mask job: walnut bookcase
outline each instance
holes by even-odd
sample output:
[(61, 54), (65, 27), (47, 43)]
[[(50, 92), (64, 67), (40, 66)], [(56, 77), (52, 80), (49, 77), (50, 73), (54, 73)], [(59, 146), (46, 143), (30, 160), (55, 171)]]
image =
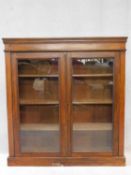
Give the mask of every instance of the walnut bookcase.
[(5, 45), (5, 51), (7, 86), (8, 112), (9, 144), (9, 153), (8, 164), (12, 166), (26, 165), (29, 166), (34, 165), (41, 166), (48, 165), (52, 166), (73, 165), (125, 165), (124, 150), (124, 96), (125, 62), (125, 49), (126, 37), (98, 37), (96, 38), (4, 38), (3, 41)]

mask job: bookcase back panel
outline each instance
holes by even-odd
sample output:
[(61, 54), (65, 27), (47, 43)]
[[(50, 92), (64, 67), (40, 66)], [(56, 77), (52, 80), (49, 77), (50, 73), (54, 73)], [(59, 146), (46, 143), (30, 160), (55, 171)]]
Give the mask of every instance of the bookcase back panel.
[(32, 123), (36, 124), (38, 123), (45, 124), (43, 123), (51, 124), (55, 123), (58, 124), (59, 120), (58, 115), (59, 117), (59, 106), (57, 105), (44, 105), (46, 106), (40, 105), (29, 105), (27, 106), (21, 106), (20, 114), (21, 116), (21, 123)]
[(90, 105), (73, 105), (73, 114), (72, 112), (73, 121), (76, 122), (80, 123), (83, 122), (112, 122), (112, 105), (94, 105), (88, 104)]

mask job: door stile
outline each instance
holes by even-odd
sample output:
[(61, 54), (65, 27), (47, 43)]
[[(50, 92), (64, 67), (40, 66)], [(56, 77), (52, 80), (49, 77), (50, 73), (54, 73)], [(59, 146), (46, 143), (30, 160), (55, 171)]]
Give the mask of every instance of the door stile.
[(67, 155), (68, 149), (67, 151), (68, 145), (68, 140), (67, 129), (68, 131), (67, 122), (67, 114), (66, 97), (66, 65), (65, 67), (66, 63), (66, 58), (64, 54), (63, 53), (59, 61), (59, 79), (60, 77), (59, 83), (60, 105), (60, 127), (61, 137), (60, 142), (61, 152), (61, 156), (67, 156)]
[(12, 54), (8, 52), (5, 52), (6, 60), (5, 59), (6, 63), (6, 87), (7, 97), (7, 101), (8, 117), (8, 131), (9, 147), (9, 155), (12, 157), (14, 157), (15, 153), (14, 138), (14, 123), (13, 119), (14, 121), (13, 114), (13, 103), (12, 88), (12, 68), (11, 66)]
[(119, 64), (120, 55), (118, 51), (115, 55), (114, 64), (114, 97), (113, 101), (114, 99), (113, 108), (114, 117), (113, 126), (113, 155), (116, 156), (118, 155), (119, 147), (119, 115), (120, 99), (120, 85), (121, 87), (120, 82), (120, 62)]
[(67, 96), (67, 121), (68, 125), (67, 123), (68, 129), (67, 128), (68, 134), (68, 156), (71, 156), (72, 154), (72, 122), (73, 124), (72, 115), (72, 62), (71, 57), (69, 52), (67, 55), (66, 63), (67, 67), (67, 75), (66, 73), (67, 77), (66, 80), (67, 90), (67, 94), (66, 92)]
[(120, 99), (119, 114), (119, 156), (124, 156), (124, 126), (125, 122), (124, 120), (124, 116), (125, 110), (124, 112), (125, 106), (125, 100), (124, 96), (125, 92), (125, 51), (121, 51), (120, 54), (120, 75), (121, 79), (120, 83), (121, 81), (120, 88)]
[(14, 54), (12, 55), (14, 59), (12, 59), (12, 79), (13, 93), (12, 91), (13, 97), (13, 104), (14, 108), (12, 109), (14, 109), (13, 114), (14, 112), (14, 119), (15, 123), (14, 128), (15, 148), (15, 155), (20, 155), (20, 134), (19, 136), (20, 132), (20, 118), (19, 103), (19, 92), (18, 77), (18, 65), (17, 61), (16, 54)]

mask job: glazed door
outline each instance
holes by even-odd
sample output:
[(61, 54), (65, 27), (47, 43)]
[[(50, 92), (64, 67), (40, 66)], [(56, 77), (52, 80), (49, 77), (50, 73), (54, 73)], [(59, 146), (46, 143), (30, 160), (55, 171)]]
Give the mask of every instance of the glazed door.
[(115, 83), (117, 80), (117, 75), (116, 70), (118, 62), (117, 61), (118, 55), (114, 53), (110, 53), (102, 52), (92, 53), (88, 52), (82, 53), (76, 52), (78, 53), (69, 53), (67, 61), (68, 67), (68, 109), (70, 120), (70, 134), (70, 154), (74, 156), (105, 155), (116, 155), (118, 151), (118, 116), (116, 112), (117, 108), (117, 104), (115, 102), (118, 95), (117, 92), (117, 84)]
[(65, 142), (66, 133), (65, 131), (66, 129), (64, 124), (65, 122), (65, 95), (64, 91), (61, 87), (65, 87), (65, 63), (65, 59), (61, 53), (14, 53), (12, 61), (12, 68), (14, 73), (12, 77), (13, 77), (14, 91), (13, 91), (15, 111), (14, 112), (14, 121), (16, 125), (14, 129), (15, 141), (15, 149), (17, 155), (28, 155), (32, 156), (36, 155), (53, 156), (64, 155), (66, 151)]

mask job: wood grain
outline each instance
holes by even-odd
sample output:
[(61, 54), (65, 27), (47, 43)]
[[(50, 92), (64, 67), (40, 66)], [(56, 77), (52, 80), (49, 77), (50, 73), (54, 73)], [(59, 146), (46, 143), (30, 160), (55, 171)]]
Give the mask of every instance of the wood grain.
[(9, 146), (9, 153), (11, 157), (12, 155), (12, 158), (15, 154), (14, 137), (14, 123), (13, 119), (14, 121), (13, 110), (13, 102), (12, 87), (12, 77), (11, 62), (11, 53), (7, 52), (6, 52), (5, 56), (6, 60), (5, 58), (6, 64), (6, 83), (7, 97), (7, 101), (8, 117), (8, 130)]

